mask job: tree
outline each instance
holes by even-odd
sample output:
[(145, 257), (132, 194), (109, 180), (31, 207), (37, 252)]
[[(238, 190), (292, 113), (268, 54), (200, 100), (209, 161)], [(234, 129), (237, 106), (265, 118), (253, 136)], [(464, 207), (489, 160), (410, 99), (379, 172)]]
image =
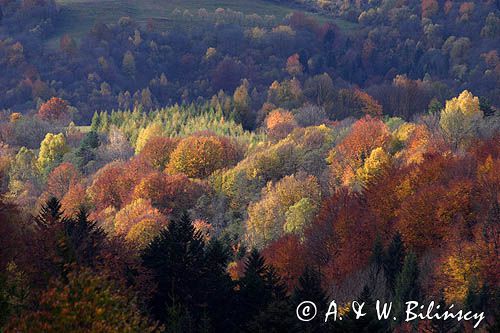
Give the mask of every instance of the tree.
[(140, 130), (137, 139), (135, 146), (135, 153), (137, 154), (141, 152), (141, 150), (145, 147), (149, 140), (150, 140), (157, 137), (161, 137), (163, 133), (162, 127), (160, 124), (156, 123), (152, 123), (152, 124)]
[(330, 168), (332, 173), (332, 182), (334, 186), (351, 184), (358, 169), (362, 166), (373, 150), (380, 147), (384, 149), (389, 141), (390, 136), (388, 128), (380, 119), (367, 116), (354, 123), (348, 135), (333, 149), (329, 152), (328, 160), (331, 164)]
[(299, 254), (304, 252), (304, 248), (299, 237), (293, 235), (286, 235), (273, 242), (263, 249), (262, 254), (268, 264), (272, 265), (276, 269), (288, 291), (292, 291), (297, 285), (300, 276), (303, 272), (306, 265), (306, 259)]
[(295, 233), (302, 234), (303, 230), (312, 219), (317, 211), (317, 205), (309, 198), (303, 198), (293, 205), (289, 207), (285, 214), (286, 221), (283, 227), (285, 232), (290, 233)]
[(97, 133), (98, 132), (90, 131), (85, 136), (81, 142), (76, 152), (75, 151), (76, 160), (78, 168), (82, 171), (86, 171), (86, 167), (88, 166), (90, 162), (94, 161), (96, 157), (96, 150), (99, 146), (99, 137)]
[(126, 239), (141, 246), (146, 244), (156, 236), (156, 234), (166, 226), (168, 222), (165, 216), (152, 206), (148, 200), (142, 199), (137, 199), (120, 210), (115, 216), (114, 227), (115, 231), (118, 235), (122, 235), (126, 237)]
[(65, 121), (69, 120), (68, 107), (69, 107), (68, 103), (64, 100), (57, 97), (53, 97), (41, 105), (38, 111), (38, 115), (41, 119), (53, 122)]
[(228, 139), (219, 137), (212, 135), (207, 136), (191, 136), (182, 140), (171, 154), (170, 161), (168, 167), (168, 171), (172, 173), (183, 173), (192, 178), (204, 178), (208, 176), (216, 170), (233, 165), (238, 161), (239, 152), (235, 144)]
[(62, 133), (55, 135), (49, 132), (41, 143), (38, 157), (37, 162), (39, 168), (42, 173), (47, 174), (53, 168), (62, 162), (63, 156), (69, 151), (69, 147), (67, 146), (65, 138)]
[(371, 151), (370, 155), (366, 159), (362, 168), (359, 168), (356, 173), (358, 178), (365, 186), (372, 181), (376, 177), (380, 175), (384, 170), (390, 166), (390, 156), (385, 152), (383, 148), (379, 147)]
[(243, 84), (238, 87), (235, 91), (233, 97), (234, 105), (235, 119), (242, 124), (243, 128), (249, 130), (254, 129), (255, 125), (256, 115), (251, 108), (251, 99), (248, 92), (249, 84), (247, 80), (244, 80)]
[(279, 140), (285, 138), (293, 129), (297, 127), (297, 124), (292, 113), (288, 111), (281, 109), (276, 109), (271, 112), (265, 119), (266, 129), (269, 137), (275, 140)]
[(308, 266), (307, 265), (299, 278), (298, 283), (292, 294), (291, 299), (295, 308), (303, 301), (310, 301), (314, 303), (318, 310), (317, 319), (311, 322), (306, 323), (302, 323), (302, 331), (309, 332), (321, 332), (322, 330), (326, 331), (326, 327), (324, 320), (320, 320), (319, 318), (323, 319), (329, 304), (327, 296), (321, 285), (321, 276), (319, 272)]
[(70, 35), (66, 34), (65, 34), (61, 37), (60, 42), (60, 49), (64, 52), (69, 55), (74, 55), (77, 51), (77, 45), (75, 41)]
[(438, 14), (437, 13), (439, 9), (439, 5), (437, 0), (422, 0), (421, 4), (422, 10), (422, 18), (430, 18), (436, 14)]
[(140, 308), (133, 294), (104, 275), (97, 275), (88, 269), (68, 274), (67, 283), (57, 281), (50, 284), (47, 290), (43, 292), (38, 301), (39, 305), (35, 310), (28, 310), (19, 317), (12, 319), (8, 326), (9, 331), (55, 332), (70, 331), (77, 332), (83, 331), (94, 332), (154, 332), (158, 331), (158, 326), (149, 319), (141, 314)]
[(247, 236), (249, 241), (252, 245), (260, 248), (272, 241), (279, 238), (286, 231), (301, 235), (302, 232), (311, 222), (317, 209), (316, 203), (320, 202), (320, 188), (317, 179), (313, 176), (309, 176), (300, 174), (285, 177), (275, 184), (269, 182), (266, 188), (263, 189), (263, 194), (261, 200), (253, 203), (248, 207)]
[(122, 66), (124, 73), (131, 77), (134, 77), (136, 73), (136, 67), (135, 58), (131, 51), (128, 51), (124, 54), (122, 62)]
[(462, 148), (475, 136), (478, 129), (479, 123), (482, 120), (483, 114), (480, 108), (479, 99), (466, 90), (459, 95), (459, 96), (447, 101), (445, 108), (441, 111), (440, 122), (439, 122), (444, 135), (447, 138), (454, 149)]
[(286, 64), (286, 69), (288, 73), (292, 76), (297, 76), (303, 73), (303, 67), (300, 61), (300, 55), (296, 53), (288, 57)]
[(421, 292), (419, 284), (419, 269), (416, 255), (411, 251), (405, 258), (402, 269), (396, 280), (394, 302), (394, 309), (399, 322), (403, 320), (404, 316), (405, 303), (410, 300), (413, 301), (419, 301), (421, 297)]
[(15, 156), (10, 163), (8, 175), (9, 181), (9, 192), (17, 196), (25, 189), (25, 183), (32, 182), (30, 183), (35, 183), (39, 177), (39, 169), (36, 164), (36, 157), (33, 151), (25, 147), (21, 147)]
[(383, 267), (386, 279), (388, 290), (394, 293), (396, 285), (396, 280), (400, 273), (402, 269), (405, 257), (405, 251), (403, 242), (400, 234), (396, 233), (388, 247), (383, 259)]
[(161, 210), (164, 214), (180, 217), (183, 212), (193, 207), (199, 197), (204, 193), (204, 189), (201, 184), (188, 178), (183, 174), (168, 175), (160, 172), (152, 172), (141, 180), (134, 189), (132, 199), (143, 199), (150, 200), (153, 206)]
[(216, 91), (221, 90), (228, 92), (233, 91), (236, 87), (240, 81), (244, 72), (244, 68), (241, 62), (233, 60), (232, 58), (226, 56), (216, 67), (212, 77), (212, 81)]
[[(212, 327), (228, 329), (230, 318), (227, 314), (231, 313), (233, 307), (232, 298), (232, 290), (229, 278), (225, 270), (228, 258), (227, 253), (219, 244), (205, 245), (202, 233), (195, 230), (188, 217), (184, 215), (181, 219), (172, 221), (167, 229), (162, 230), (158, 236), (143, 250), (142, 257), (143, 265), (152, 271), (153, 277), (158, 286), (157, 290), (151, 299), (152, 312), (156, 318), (163, 322), (168, 326), (181, 327), (182, 331), (197, 330), (196, 323), (201, 323), (204, 316), (208, 314)], [(226, 317), (222, 318), (225, 310)]]
[(177, 146), (180, 140), (178, 138), (158, 137), (151, 137), (147, 142), (141, 150), (140, 154), (140, 158), (142, 158), (149, 164), (154, 168), (159, 171), (163, 171), (166, 167), (170, 160), (170, 156)]
[(363, 308), (365, 315), (359, 318), (356, 318), (356, 314), (351, 306), (347, 315), (343, 316), (341, 321), (338, 322), (339, 330), (343, 332), (389, 332), (388, 322), (384, 320), (379, 320), (376, 313), (375, 304), (372, 298), (369, 288), (365, 285), (357, 301), (360, 303), (365, 303)]
[(335, 97), (335, 93), (332, 79), (327, 73), (323, 73), (325, 74), (315, 76), (307, 80), (304, 86), (304, 94), (308, 99), (312, 103), (325, 109), (327, 115), (331, 115), (332, 110), (334, 103)]
[(98, 227), (97, 222), (88, 219), (88, 214), (85, 208), (81, 207), (73, 218), (63, 220), (65, 237), (64, 241), (60, 242), (60, 247), (67, 257), (67, 261), (75, 264), (79, 267), (87, 267), (94, 268), (102, 258), (98, 258), (101, 253), (105, 244), (106, 236), (102, 228)]
[[(438, 333), (450, 333), (457, 332), (459, 329), (457, 322), (452, 318), (442, 318), (438, 319), (434, 318), (430, 320), (430, 330), (427, 332)], [(450, 307), (445, 301), (444, 297), (441, 297), (438, 303), (439, 309), (446, 309)]]
[(264, 258), (260, 255), (258, 251), (254, 249), (250, 253), (246, 261), (244, 277), (238, 282), (239, 288), (238, 300), (241, 313), (243, 317), (241, 323), (243, 328), (260, 312), (264, 312), (269, 305), (274, 302), (284, 301), (286, 298), (286, 289), (280, 280), (273, 267), (266, 264)]
[(47, 179), (47, 191), (50, 196), (56, 197), (62, 199), (66, 193), (67, 193), (71, 186), (79, 182), (81, 176), (76, 168), (70, 162), (66, 162), (61, 164), (52, 170)]

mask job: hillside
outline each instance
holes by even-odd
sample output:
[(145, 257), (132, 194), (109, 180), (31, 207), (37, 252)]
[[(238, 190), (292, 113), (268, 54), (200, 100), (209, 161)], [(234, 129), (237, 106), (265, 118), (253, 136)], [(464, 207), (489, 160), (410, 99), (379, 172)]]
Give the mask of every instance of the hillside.
[[(139, 23), (144, 24), (151, 20), (160, 28), (168, 28), (194, 25), (200, 20), (196, 14), (202, 7), (211, 13), (219, 8), (228, 9), (248, 15), (255, 14), (262, 16), (272, 16), (280, 20), (295, 11), (305, 11), (286, 4), (279, 4), (261, 0), (250, 1), (246, 0), (228, 0), (215, 2), (208, 0), (151, 0), (137, 1), (127, 0), (123, 1), (115, 0), (105, 0), (101, 1), (91, 0), (58, 0), (57, 3), (60, 9), (60, 14), (56, 23), (57, 31), (47, 42), (54, 47), (62, 34), (69, 34), (77, 38), (83, 36), (96, 22), (109, 23), (116, 23), (120, 17), (129, 16)], [(341, 19), (333, 19), (322, 14), (308, 13), (323, 22), (329, 21), (334, 22), (341, 28), (347, 30), (352, 29), (357, 25)]]

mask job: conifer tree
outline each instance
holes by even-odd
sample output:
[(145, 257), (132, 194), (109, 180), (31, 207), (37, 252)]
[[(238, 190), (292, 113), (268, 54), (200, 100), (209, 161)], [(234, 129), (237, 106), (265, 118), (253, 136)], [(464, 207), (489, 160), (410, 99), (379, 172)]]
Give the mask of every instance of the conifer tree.
[(396, 280), (395, 289), (394, 306), (396, 317), (398, 322), (404, 319), (404, 313), (405, 303), (409, 301), (419, 301), (421, 297), (421, 293), (419, 283), (419, 271), (417, 259), (414, 253), (410, 252), (405, 258), (402, 269)]
[(261, 311), (265, 311), (272, 303), (283, 301), (287, 301), (286, 290), (284, 285), (273, 267), (266, 264), (264, 259), (256, 249), (251, 251), (245, 266), (245, 275), (239, 282), (239, 306), (243, 318), (240, 322), (245, 325), (253, 320)]
[(337, 331), (342, 332), (367, 332), (365, 333), (389, 332), (389, 323), (384, 320), (379, 320), (376, 313), (375, 303), (372, 298), (369, 288), (365, 286), (360, 296), (358, 297), (357, 302), (360, 304), (364, 303), (362, 310), (365, 315), (358, 318), (352, 306), (346, 316), (343, 316), (341, 321), (336, 322), (338, 327)]
[(301, 331), (306, 332), (317, 332), (326, 331), (327, 327), (324, 323), (324, 315), (328, 307), (328, 301), (327, 296), (321, 286), (321, 276), (317, 271), (307, 266), (298, 280), (298, 284), (292, 295), (292, 303), (295, 309), (302, 301), (312, 301), (316, 306), (318, 312), (315, 319), (309, 322), (301, 323)]
[(403, 264), (405, 256), (405, 251), (403, 242), (400, 234), (396, 233), (393, 238), (387, 249), (384, 259), (383, 266), (387, 284), (387, 289), (393, 294), (395, 290), (396, 278), (401, 271)]

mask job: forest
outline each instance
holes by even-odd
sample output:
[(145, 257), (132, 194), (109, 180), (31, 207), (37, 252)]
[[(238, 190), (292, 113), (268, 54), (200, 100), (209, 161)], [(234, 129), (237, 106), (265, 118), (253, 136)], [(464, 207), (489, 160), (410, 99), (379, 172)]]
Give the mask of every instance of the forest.
[[(0, 332), (469, 332), (500, 332), (500, 5), (499, 1), (403, 0), (320, 0), (260, 1), (254, 10), (248, 0), (214, 2), (207, 10), (194, 0), (174, 6), (161, 1), (109, 1), (0, 0)], [(484, 314), (483, 322), (431, 319), (405, 320), (405, 303), (410, 301)], [(317, 305), (318, 316), (312, 321), (299, 321), (296, 309), (305, 300)], [(107, 22), (105, 14), (87, 27), (88, 17), (114, 6), (131, 14)], [(390, 319), (380, 321), (374, 308), (377, 301), (393, 303)], [(136, 12), (137, 7), (168, 8), (168, 16), (145, 17), (153, 12)], [(343, 320), (323, 320), (333, 299)], [(365, 316), (357, 319), (354, 301), (367, 303)]]

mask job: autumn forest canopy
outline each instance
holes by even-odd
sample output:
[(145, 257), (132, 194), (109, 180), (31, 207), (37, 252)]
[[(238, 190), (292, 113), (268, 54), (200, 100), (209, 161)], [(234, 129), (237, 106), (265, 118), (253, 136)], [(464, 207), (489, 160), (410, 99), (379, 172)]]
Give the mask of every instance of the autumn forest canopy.
[[(275, 0), (222, 2), (190, 1), (109, 1), (0, 0), (0, 332), (473, 332), (473, 322), (450, 320), (403, 321), (404, 303), (411, 300), (486, 314), (479, 332), (500, 332), (500, 57), (500, 10), (498, 1), (404, 0)], [(304, 300), (314, 301), (323, 316), (334, 298), (346, 320), (300, 322), (295, 309)], [(357, 321), (352, 305), (353, 299), (373, 305), (377, 299), (393, 303), (395, 320), (378, 320), (374, 309)], [(126, 14), (115, 19), (113, 11)]]

